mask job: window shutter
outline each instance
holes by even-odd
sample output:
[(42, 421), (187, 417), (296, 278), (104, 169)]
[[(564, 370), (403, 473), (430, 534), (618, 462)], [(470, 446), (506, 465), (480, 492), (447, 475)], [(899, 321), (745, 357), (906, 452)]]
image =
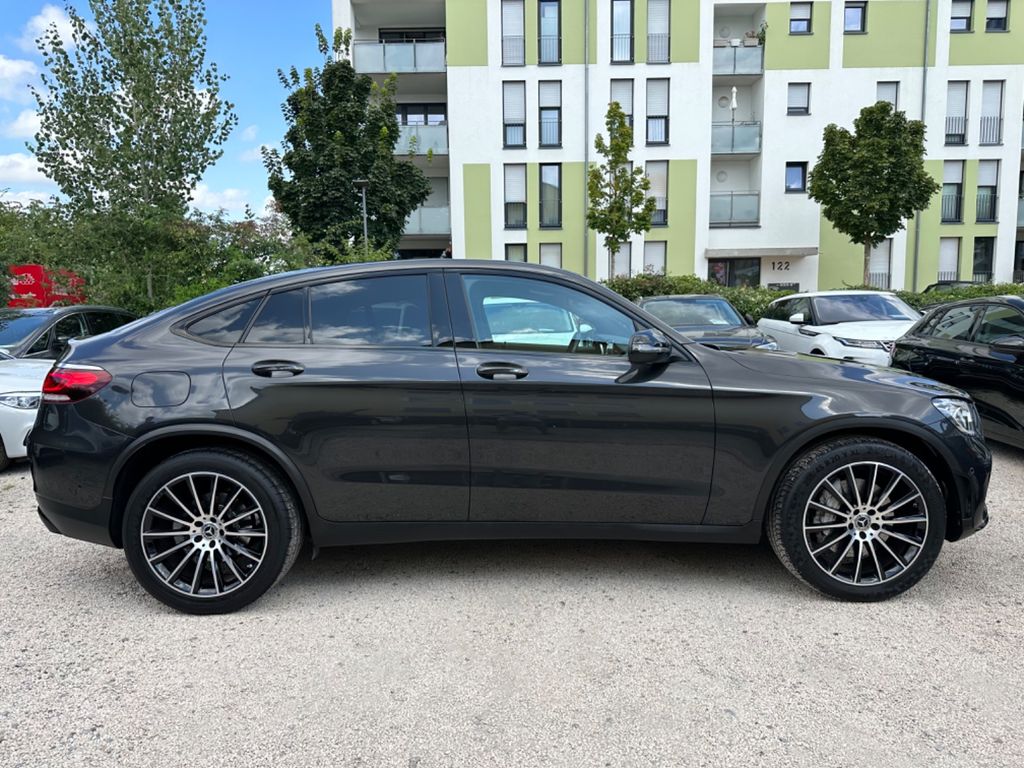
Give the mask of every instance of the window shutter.
[(668, 163), (665, 161), (653, 161), (647, 163), (645, 169), (651, 185), (648, 194), (657, 199), (663, 199), (667, 197), (667, 169)]
[(943, 172), (943, 183), (950, 184), (961, 184), (963, 179), (963, 161), (945, 161)]
[(996, 160), (982, 160), (979, 164), (978, 186), (996, 187), (998, 184), (998, 170), (999, 162)]
[(960, 243), (959, 238), (940, 238), (939, 273), (957, 273), (959, 269), (959, 249)]
[(648, 34), (669, 34), (669, 0), (648, 0)]
[(524, 4), (523, 0), (502, 0), (502, 35), (505, 37), (524, 37)]
[(790, 9), (790, 20), (807, 20), (811, 18), (811, 3), (801, 2), (792, 2)]
[(645, 242), (644, 247), (644, 268), (655, 273), (664, 273), (666, 264), (666, 244), (663, 240), (659, 242)]
[(540, 244), (540, 264), (547, 266), (561, 268), (562, 264), (562, 259), (561, 244), (557, 243)]
[(610, 101), (619, 103), (624, 113), (628, 116), (633, 116), (633, 80), (612, 80)]
[(526, 202), (526, 166), (521, 164), (505, 166), (505, 203), (517, 203)]
[(898, 100), (898, 82), (879, 82), (877, 85), (877, 92), (876, 101), (884, 101), (889, 103), (896, 107)]
[(623, 243), (618, 252), (610, 261), (610, 276), (629, 276), (631, 273), (631, 243)]
[(871, 249), (869, 260), (869, 272), (877, 274), (888, 274), (890, 270), (890, 263), (892, 240), (893, 239), (889, 238)]
[(552, 108), (561, 106), (561, 81), (540, 81), (538, 88), (538, 93), (539, 107), (544, 108)]
[(986, 13), (988, 18), (1005, 18), (1007, 15), (1007, 4), (1006, 0), (988, 0)]
[(647, 112), (648, 116), (666, 116), (669, 114), (668, 109), (668, 79), (651, 79), (647, 81)]
[(503, 86), (504, 122), (508, 124), (525, 124), (526, 113), (525, 98), (525, 82), (505, 82)]
[(982, 116), (989, 117), (1000, 117), (1002, 111), (1003, 81), (986, 81), (983, 83), (982, 106)]
[(806, 109), (808, 106), (808, 93), (809, 89), (807, 83), (790, 83), (788, 86), (787, 99), (787, 108), (791, 110), (794, 109)]
[[(973, 4), (971, 0), (953, 0), (952, 7), (951, 16), (955, 18), (963, 18), (971, 16)], [(989, 5), (990, 7), (992, 4), (991, 0), (990, 0)]]
[(966, 81), (949, 81), (947, 89), (947, 117), (966, 117), (967, 111), (967, 91), (968, 85)]

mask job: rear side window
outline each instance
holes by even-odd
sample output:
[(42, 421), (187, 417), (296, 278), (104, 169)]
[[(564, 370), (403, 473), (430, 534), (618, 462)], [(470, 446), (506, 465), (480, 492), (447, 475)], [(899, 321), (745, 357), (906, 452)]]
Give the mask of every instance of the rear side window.
[(190, 334), (204, 340), (216, 343), (229, 344), (237, 343), (260, 302), (260, 298), (256, 298), (249, 301), (229, 307), (214, 313), (192, 323), (187, 329)]
[(990, 344), (1000, 338), (1008, 336), (1024, 336), (1024, 316), (1019, 312), (1011, 307), (1005, 306), (991, 306), (987, 308), (975, 339), (977, 343)]
[(106, 312), (91, 312), (87, 314), (87, 320), (93, 335), (98, 335), (115, 329), (129, 322), (133, 319), (130, 315), (124, 313)]
[(954, 307), (945, 312), (931, 330), (931, 336), (938, 339), (953, 340), (969, 340), (977, 311), (977, 307), (971, 306)]
[(320, 345), (371, 346), (429, 346), (431, 342), (427, 280), (426, 275), (401, 275), (393, 276), (344, 280), (310, 287), (311, 327), (312, 343)]
[(272, 294), (265, 301), (245, 339), (246, 344), (303, 344), (305, 340), (307, 297), (305, 287)]

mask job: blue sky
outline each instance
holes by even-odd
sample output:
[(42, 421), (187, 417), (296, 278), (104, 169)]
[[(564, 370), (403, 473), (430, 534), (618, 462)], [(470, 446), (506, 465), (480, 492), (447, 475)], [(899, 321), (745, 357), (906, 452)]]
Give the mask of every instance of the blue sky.
[[(239, 123), (225, 147), (223, 157), (210, 169), (197, 189), (194, 202), (197, 208), (210, 211), (222, 206), (231, 216), (240, 216), (247, 204), (260, 213), (269, 195), (258, 148), (263, 144), (278, 145), (286, 128), (279, 109), (285, 93), (277, 78), (277, 68), (314, 66), (320, 61), (313, 30), (316, 22), (330, 28), (330, 0), (207, 0), (208, 57), (231, 79), (223, 86), (221, 96), (234, 103)], [(32, 41), (50, 21), (66, 26), (64, 3), (42, 0), (0, 0), (0, 191), (6, 200), (45, 198), (58, 190), (40, 171), (24, 143), (34, 134), (35, 108), (27, 84), (37, 81), (42, 61)], [(73, 0), (72, 5), (88, 17), (88, 0)]]

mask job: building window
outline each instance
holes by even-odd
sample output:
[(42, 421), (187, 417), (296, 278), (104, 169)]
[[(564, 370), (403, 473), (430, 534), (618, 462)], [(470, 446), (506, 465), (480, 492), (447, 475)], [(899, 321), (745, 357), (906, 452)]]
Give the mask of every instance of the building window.
[(876, 102), (887, 102), (891, 104), (894, 110), (898, 109), (899, 91), (900, 82), (896, 81), (881, 81), (877, 83), (876, 98)]
[(539, 254), (540, 264), (551, 267), (562, 268), (562, 243), (542, 243), (539, 247)]
[(869, 256), (869, 277), (868, 284), (873, 288), (880, 290), (890, 290), (892, 238), (887, 238), (880, 244), (872, 247)]
[(525, 131), (526, 115), (526, 109), (525, 82), (503, 82), (503, 143), (505, 148), (522, 148), (526, 146), (526, 135)]
[(980, 223), (989, 223), (997, 221), (997, 196), (999, 172), (999, 160), (981, 160), (979, 163), (976, 208), (976, 221)]
[(538, 63), (542, 65), (556, 65), (561, 63), (560, 8), (560, 0), (540, 0), (538, 6), (539, 19), (538, 30)]
[(633, 47), (633, 0), (612, 0), (611, 63), (633, 63), (634, 56)]
[(788, 193), (799, 193), (806, 192), (807, 184), (807, 162), (787, 162), (785, 168), (785, 191)]
[(959, 280), (960, 238), (952, 237), (940, 238), (939, 261), (937, 280), (942, 281)]
[(998, 32), (1007, 31), (1008, 27), (1007, 19), (1008, 15), (1008, 4), (1007, 0), (988, 0), (986, 14), (986, 32)]
[(645, 167), (646, 174), (650, 182), (649, 196), (655, 199), (655, 210), (651, 220), (652, 226), (663, 226), (668, 224), (667, 216), (668, 212), (667, 190), (668, 182), (668, 161), (648, 161)]
[(988, 283), (992, 281), (993, 273), (993, 263), (995, 247), (995, 237), (976, 237), (974, 241), (973, 266), (973, 272), (972, 279), (976, 282)]
[(618, 277), (623, 276), (627, 277), (631, 275), (631, 243), (627, 242), (621, 244), (618, 252), (614, 254), (609, 253), (609, 277)]
[(812, 20), (813, 4), (810, 2), (790, 2), (790, 12), (789, 33), (792, 35), (804, 35), (812, 33)]
[(787, 111), (787, 115), (809, 115), (810, 88), (810, 83), (789, 83), (788, 88)]
[(504, 165), (505, 229), (525, 229), (527, 224), (526, 179), (526, 164)]
[(408, 103), (406, 104), (397, 104), (395, 111), (398, 124), (407, 126), (442, 125), (446, 124), (446, 104), (414, 104)]
[(973, 0), (954, 0), (951, 4), (951, 9), (950, 32), (969, 32), (972, 28)]
[(514, 244), (505, 244), (505, 260), (511, 262), (527, 262), (527, 245), (522, 243), (518, 243)]
[(610, 102), (618, 102), (622, 110), (625, 115), (627, 124), (632, 128), (634, 124), (633, 113), (633, 80), (629, 79), (614, 79), (610, 81)]
[(669, 79), (647, 79), (647, 120), (646, 143), (650, 145), (656, 145), (667, 144), (669, 140)]
[(647, 63), (670, 63), (670, 0), (648, 0), (647, 35)]
[(540, 203), (540, 228), (558, 228), (562, 226), (561, 172), (561, 164), (540, 164), (539, 169)]
[(1004, 86), (1004, 81), (984, 81), (983, 86), (979, 144), (984, 145), (998, 145), (1002, 143), (1002, 117)]
[(541, 81), (538, 85), (539, 127), (539, 146), (544, 147), (559, 147), (561, 143), (561, 81)]
[(731, 259), (709, 260), (708, 279), (721, 285), (732, 287), (750, 287), (759, 286), (761, 282), (761, 258), (748, 258), (746, 259)]
[(963, 175), (964, 165), (963, 161), (944, 161), (941, 209), (941, 223), (962, 223), (963, 181)]
[(667, 243), (663, 241), (649, 242), (644, 242), (644, 272), (654, 274), (665, 274), (666, 270), (666, 263)]
[(502, 20), (502, 66), (525, 66), (524, 0), (502, 0), (501, 6)]
[(947, 85), (947, 104), (945, 134), (945, 145), (966, 145), (967, 124), (968, 81), (949, 81)]
[(844, 33), (849, 34), (866, 33), (867, 1), (849, 1), (845, 3), (844, 16)]

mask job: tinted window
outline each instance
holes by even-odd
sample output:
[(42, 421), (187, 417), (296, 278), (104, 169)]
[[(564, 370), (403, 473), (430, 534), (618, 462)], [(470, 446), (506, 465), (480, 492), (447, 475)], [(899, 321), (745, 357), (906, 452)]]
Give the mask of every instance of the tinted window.
[(303, 344), (305, 337), (306, 315), (306, 288), (298, 289), (271, 294), (264, 303), (253, 325), (245, 338), (245, 342), (251, 344)]
[(791, 306), (791, 300), (784, 300), (773, 304), (768, 307), (763, 316), (764, 318), (772, 320), (787, 320), (789, 316), (788, 308)]
[(44, 353), (49, 350), (53, 329), (51, 328), (39, 336), (25, 354), (30, 355)]
[(189, 325), (188, 332), (193, 335), (208, 341), (229, 344), (236, 344), (260, 302), (260, 298), (256, 298), (209, 315)]
[(977, 307), (954, 307), (944, 313), (931, 330), (931, 334), (934, 338), (952, 340), (966, 340), (970, 338), (970, 333), (976, 315)]
[(2, 310), (0, 314), (0, 347), (11, 347), (16, 346), (22, 342), (45, 325), (52, 319), (52, 315), (43, 313), (12, 310)]
[(744, 323), (735, 310), (726, 300), (717, 298), (705, 299), (662, 299), (649, 301), (644, 304), (644, 309), (670, 325), (677, 326), (738, 326)]
[(813, 300), (819, 324), (866, 321), (879, 321), (918, 320), (920, 315), (897, 297), (880, 294), (850, 294), (852, 295), (815, 297)]
[(87, 314), (87, 320), (92, 333), (94, 335), (102, 334), (115, 329), (129, 322), (134, 318), (125, 313), (105, 312), (91, 312)]
[(74, 314), (62, 318), (56, 322), (54, 329), (55, 337), (54, 342), (58, 345), (65, 345), (70, 339), (80, 338), (88, 335), (88, 331), (85, 326), (83, 314)]
[(978, 343), (989, 344), (1002, 337), (1017, 335), (1024, 336), (1024, 316), (1014, 308), (1003, 306), (991, 306), (986, 310), (975, 339)]
[(339, 345), (408, 346), (427, 346), (431, 345), (427, 292), (427, 278), (421, 274), (345, 280), (310, 287), (311, 301), (312, 342), (316, 344)]
[(606, 303), (577, 290), (545, 281), (510, 277), (470, 275), (463, 278), (480, 348), (488, 349), (508, 349), (589, 354), (625, 355), (628, 350), (629, 339), (635, 330), (635, 324), (628, 316)]

